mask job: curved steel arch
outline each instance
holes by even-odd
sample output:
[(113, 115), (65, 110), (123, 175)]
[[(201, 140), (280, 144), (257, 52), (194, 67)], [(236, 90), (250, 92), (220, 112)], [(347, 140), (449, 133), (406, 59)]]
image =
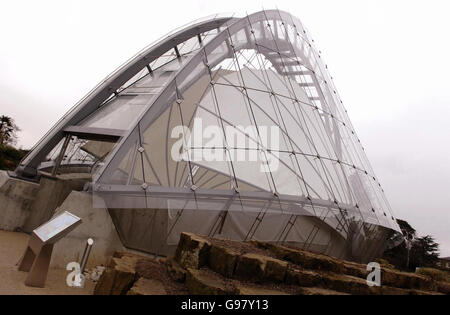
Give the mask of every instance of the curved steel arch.
[(22, 161), (16, 170), (16, 173), (25, 177), (36, 177), (38, 166), (45, 158), (50, 151), (63, 139), (64, 135), (63, 130), (67, 127), (75, 125), (92, 113), (109, 97), (118, 89), (146, 66), (163, 54), (188, 39), (219, 27), (228, 21), (233, 20), (233, 17), (224, 17), (216, 18), (214, 17), (188, 26), (181, 30), (170, 35), (164, 39), (145, 49), (107, 77), (91, 91), (66, 114), (50, 130), (32, 149)]

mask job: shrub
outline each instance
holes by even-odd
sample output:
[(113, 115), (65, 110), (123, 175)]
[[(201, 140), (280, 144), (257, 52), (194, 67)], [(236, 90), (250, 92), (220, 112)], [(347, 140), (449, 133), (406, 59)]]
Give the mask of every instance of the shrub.
[(0, 169), (3, 170), (14, 170), (20, 162), (27, 152), (26, 150), (17, 149), (9, 145), (0, 145)]

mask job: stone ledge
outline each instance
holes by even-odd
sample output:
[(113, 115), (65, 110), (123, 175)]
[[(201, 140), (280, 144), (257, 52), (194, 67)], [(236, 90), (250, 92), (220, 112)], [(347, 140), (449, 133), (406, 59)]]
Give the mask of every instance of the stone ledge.
[(121, 258), (113, 257), (107, 269), (103, 273), (96, 285), (94, 291), (94, 295), (121, 295), (125, 294), (132, 286), (136, 278), (135, 261), (129, 257), (125, 257)]
[(322, 276), (318, 273), (314, 271), (290, 268), (287, 270), (286, 277), (286, 283), (292, 285), (297, 285), (303, 287), (313, 287), (320, 286), (322, 283)]
[(175, 255), (175, 259), (179, 264), (185, 268), (193, 268), (198, 269), (207, 264), (209, 252), (211, 245), (209, 241), (205, 239), (200, 236), (190, 233), (181, 233), (179, 242), (176, 251)]
[(327, 256), (305, 251), (299, 249), (295, 249), (287, 247), (281, 245), (277, 245), (265, 242), (251, 241), (251, 243), (260, 248), (263, 248), (268, 250), (272, 253), (279, 259), (285, 260), (297, 265), (301, 266), (303, 268), (324, 271), (330, 271), (339, 273), (343, 273), (345, 269), (343, 263), (333, 258)]
[(434, 291), (436, 288), (436, 286), (432, 280), (424, 276), (415, 274), (409, 273), (393, 270), (386, 269), (382, 269), (381, 274), (381, 283), (390, 286), (394, 286), (399, 288), (408, 289), (429, 290)]
[(183, 268), (175, 261), (173, 257), (170, 257), (166, 259), (166, 265), (167, 271), (169, 275), (174, 281), (183, 283), (186, 279), (186, 275), (187, 271)]
[(134, 284), (132, 288), (127, 292), (127, 295), (167, 295), (167, 293), (165, 289), (163, 284), (160, 281), (156, 280), (143, 278), (139, 278)]
[(234, 276), (235, 278), (243, 280), (250, 280), (254, 282), (283, 282), (285, 277), (288, 265), (287, 262), (276, 259), (270, 257), (257, 254), (248, 253), (243, 255), (239, 257), (236, 268)]
[(436, 285), (437, 288), (436, 289), (438, 292), (446, 294), (446, 295), (450, 295), (450, 282), (437, 282)]
[(94, 295), (121, 295), (126, 294), (128, 290), (132, 287), (134, 283), (139, 276), (136, 266), (140, 261), (149, 260), (147, 257), (127, 252), (117, 251), (113, 255), (107, 267), (101, 276), (94, 289)]
[(221, 295), (225, 294), (262, 295), (289, 294), (324, 295), (350, 294), (357, 295), (438, 295), (449, 292), (450, 284), (435, 282), (423, 276), (382, 268), (382, 287), (371, 287), (367, 286), (365, 265), (350, 262), (287, 247), (259, 242), (246, 242), (241, 246), (235, 242), (228, 244), (227, 240), (209, 238), (187, 233), (182, 233), (175, 258), (171, 258), (155, 260), (127, 252), (116, 252), (95, 290), (95, 294), (127, 294), (134, 295), (157, 294), (184, 294)]
[(237, 291), (239, 295), (259, 295), (257, 296), (264, 295), (290, 295), (290, 294), (280, 290), (272, 289), (261, 288), (247, 285), (237, 284), (236, 287)]
[[(318, 271), (325, 271), (352, 276), (361, 279), (365, 280), (368, 273), (365, 265), (347, 261), (339, 260), (325, 255), (317, 254), (298, 249), (289, 248), (281, 245), (277, 245), (265, 242), (251, 241), (250, 243), (257, 247), (267, 249), (278, 258), (288, 261), (303, 268)], [(397, 287), (403, 289), (410, 289), (432, 291), (439, 291), (446, 293), (445, 285), (441, 285), (441, 290), (439, 290), (435, 283), (430, 279), (421, 275), (403, 272), (382, 267), (381, 276), (381, 283), (389, 287)]]
[(235, 269), (239, 256), (239, 254), (233, 250), (222, 246), (212, 245), (209, 252), (208, 263), (209, 268), (214, 271), (226, 277), (230, 278), (233, 276)]
[(310, 287), (312, 288), (300, 288), (299, 295), (318, 295), (322, 296), (327, 295), (349, 295), (351, 294), (336, 291), (332, 290), (314, 287)]
[(186, 278), (186, 285), (188, 289), (190, 294), (199, 295), (233, 295), (237, 293), (236, 289), (233, 284), (228, 283), (223, 279), (216, 274), (206, 270), (200, 270), (188, 268)]

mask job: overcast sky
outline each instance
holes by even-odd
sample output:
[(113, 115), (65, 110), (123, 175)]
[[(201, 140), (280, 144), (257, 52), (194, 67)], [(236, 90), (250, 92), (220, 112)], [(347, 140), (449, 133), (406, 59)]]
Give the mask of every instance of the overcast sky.
[(448, 0), (399, 1), (330, 0), (254, 1), (245, 0), (125, 1), (45, 1), (2, 0), (0, 14), (0, 113), (13, 117), (21, 128), (19, 144), (28, 149), (72, 106), (108, 74), (144, 47), (173, 29), (201, 17), (220, 12), (228, 12), (240, 15), (264, 9), (279, 8), (299, 17), (312, 33), (316, 44), (322, 52), (352, 121), (397, 216), (408, 221), (421, 235), (430, 234), (438, 238), (443, 256), (450, 256), (450, 161), (449, 156), (450, 122), (450, 4)]

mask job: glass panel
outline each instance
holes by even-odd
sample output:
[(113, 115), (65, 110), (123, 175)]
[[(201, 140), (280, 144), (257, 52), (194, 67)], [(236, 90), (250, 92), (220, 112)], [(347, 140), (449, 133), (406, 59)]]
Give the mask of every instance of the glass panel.
[(82, 126), (100, 128), (105, 128), (127, 130), (130, 128), (140, 115), (145, 108), (145, 105), (151, 100), (152, 96), (146, 95), (120, 95), (109, 103), (103, 106), (84, 121), (81, 124)]

